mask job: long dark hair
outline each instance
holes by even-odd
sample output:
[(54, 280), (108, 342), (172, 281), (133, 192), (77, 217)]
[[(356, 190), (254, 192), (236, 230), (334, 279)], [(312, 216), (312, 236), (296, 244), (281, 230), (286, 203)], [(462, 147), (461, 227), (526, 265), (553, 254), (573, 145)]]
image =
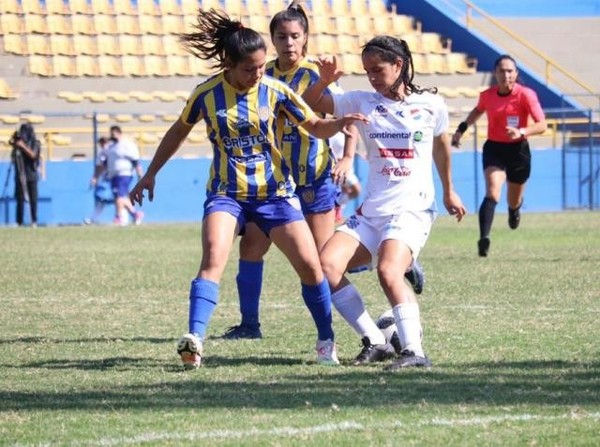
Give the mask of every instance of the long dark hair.
[(384, 61), (394, 64), (401, 58), (402, 66), (400, 75), (390, 88), (391, 93), (399, 95), (398, 90), (403, 83), (408, 94), (415, 93), (420, 94), (426, 91), (433, 93), (437, 93), (437, 88), (422, 88), (413, 82), (414, 74), (414, 66), (411, 52), (406, 41), (389, 36), (384, 35), (375, 37), (366, 43), (362, 48), (362, 55), (368, 53), (377, 55)]
[[(305, 33), (308, 37), (309, 31), (309, 23), (308, 18), (304, 10), (300, 4), (299, 0), (293, 0), (288, 8), (275, 14), (271, 20), (269, 26), (270, 35), (272, 40), (273, 40), (276, 28), (281, 23), (285, 21), (298, 21)], [(307, 38), (302, 50), (302, 55), (306, 56), (308, 49), (308, 40)]]
[(23, 123), (20, 127), (18, 132), (20, 137), (30, 148), (34, 149), (36, 142), (36, 136), (34, 128), (31, 123)]
[[(517, 75), (515, 81), (515, 82), (520, 84), (522, 85), (524, 84), (520, 74), (516, 60), (511, 56), (507, 54), (503, 54), (496, 59), (494, 63), (494, 73), (502, 61), (507, 60), (512, 61), (515, 67), (515, 68)], [(494, 77), (492, 84), (495, 84), (496, 82), (495, 78)]]
[(234, 66), (251, 54), (258, 50), (266, 50), (266, 43), (259, 33), (249, 28), (244, 27), (240, 21), (233, 20), (225, 13), (212, 8), (206, 11), (199, 9), (196, 23), (194, 26), (195, 32), (178, 35), (190, 53), (199, 58), (205, 60), (216, 59), (216, 63), (213, 68), (225, 68), (226, 60)]

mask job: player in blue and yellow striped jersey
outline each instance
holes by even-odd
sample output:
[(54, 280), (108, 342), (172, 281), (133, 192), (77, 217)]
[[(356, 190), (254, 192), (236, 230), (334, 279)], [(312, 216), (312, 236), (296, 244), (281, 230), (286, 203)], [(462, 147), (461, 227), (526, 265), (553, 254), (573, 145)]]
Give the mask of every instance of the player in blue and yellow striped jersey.
[[(334, 168), (334, 156), (326, 140), (317, 138), (285, 116), (279, 116), (277, 137), (285, 159), (289, 164), (303, 212), (319, 252), (333, 234), (335, 227), (335, 200), (337, 192), (335, 182), (342, 182), (347, 172), (351, 170), (357, 139), (357, 132), (346, 136), (346, 157)], [(309, 30), (308, 19), (302, 8), (294, 0), (288, 9), (276, 13), (270, 23), (270, 35), (278, 56), (267, 64), (266, 74), (282, 81), (300, 95), (319, 78), (318, 66), (306, 57)], [(232, 327), (222, 336), (226, 339), (261, 338), (259, 318), (259, 305), (262, 286), (263, 258), (272, 243), (256, 225), (248, 225), (240, 243), (240, 256), (237, 282), (242, 320), (240, 324)]]
[(303, 298), (317, 326), (317, 361), (324, 364), (338, 364), (331, 321), (331, 300), (329, 288), (319, 263), (318, 253), (294, 192), (289, 166), (283, 157), (276, 138), (276, 120), (281, 113), (319, 138), (327, 138), (363, 116), (352, 114), (336, 119), (324, 119), (317, 117), (298, 95), (280, 81), (264, 76), (266, 60), (266, 44), (258, 33), (229, 18), (226, 14), (212, 9), (208, 11), (199, 10), (195, 32), (181, 36), (193, 54), (203, 59), (216, 59), (220, 72), (198, 86), (191, 95), (181, 115), (164, 136), (144, 176), (129, 194), (133, 202), (143, 203), (144, 190), (148, 190), (149, 200), (153, 199), (156, 174), (174, 153), (198, 121), (205, 120), (214, 155), (204, 206), (202, 237), (202, 257), (197, 277), (192, 281), (190, 293), (189, 332), (179, 340), (178, 351), (185, 368), (195, 368), (201, 364), (202, 341), (218, 299), (219, 284), (235, 237), (252, 221), (284, 252), (300, 276)]

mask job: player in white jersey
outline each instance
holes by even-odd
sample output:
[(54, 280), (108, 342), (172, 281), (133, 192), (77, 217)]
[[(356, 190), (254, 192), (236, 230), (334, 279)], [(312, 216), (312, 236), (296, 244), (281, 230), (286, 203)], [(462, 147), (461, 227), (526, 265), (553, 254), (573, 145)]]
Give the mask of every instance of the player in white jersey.
[(321, 252), (322, 266), (332, 289), (332, 300), (337, 310), (362, 338), (363, 348), (354, 363), (361, 364), (383, 360), (389, 356), (384, 337), (366, 310), (361, 295), (344, 275), (347, 269), (370, 263), (376, 265), (380, 283), (393, 311), (401, 347), (398, 358), (388, 369), (432, 366), (423, 349), (419, 307), (415, 295), (403, 278), (403, 273), (417, 257), (428, 237), (436, 212), (432, 167), (434, 161), (442, 183), (444, 206), (459, 222), (466, 212), (460, 197), (454, 192), (451, 176), (450, 141), (447, 134), (448, 112), (444, 102), (434, 89), (423, 89), (413, 83), (413, 66), (411, 53), (405, 41), (387, 36), (379, 36), (372, 39), (362, 48), (362, 60), (369, 82), (376, 92), (356, 91), (340, 94), (324, 94), (326, 86), (338, 80), (341, 75), (335, 58), (323, 58), (319, 61), (320, 79), (302, 95), (315, 111), (341, 116), (349, 111), (363, 113), (370, 121), (356, 124), (368, 152), (369, 170), (366, 199), (353, 217), (338, 229)]

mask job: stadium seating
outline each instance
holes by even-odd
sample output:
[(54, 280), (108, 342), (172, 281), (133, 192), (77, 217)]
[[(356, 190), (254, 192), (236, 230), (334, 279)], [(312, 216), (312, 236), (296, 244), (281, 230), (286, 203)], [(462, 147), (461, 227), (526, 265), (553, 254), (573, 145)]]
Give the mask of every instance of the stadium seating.
[(17, 99), (18, 95), (14, 93), (10, 86), (8, 84), (5, 80), (0, 78), (0, 99), (3, 100), (10, 100)]

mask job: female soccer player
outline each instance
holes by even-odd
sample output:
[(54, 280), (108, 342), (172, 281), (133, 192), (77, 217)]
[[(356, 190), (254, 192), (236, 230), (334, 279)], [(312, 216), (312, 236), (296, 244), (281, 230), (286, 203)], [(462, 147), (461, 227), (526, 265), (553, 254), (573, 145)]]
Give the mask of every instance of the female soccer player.
[[(301, 202), (302, 210), (319, 252), (333, 234), (335, 227), (335, 201), (337, 193), (336, 183), (342, 183), (351, 171), (358, 135), (354, 133), (346, 135), (345, 158), (334, 167), (335, 158), (326, 140), (317, 138), (288, 118), (283, 118), (279, 123), (279, 135), (281, 151), (290, 168), (296, 187), (295, 192)], [(317, 65), (306, 57), (307, 52), (309, 28), (308, 19), (302, 7), (294, 0), (288, 9), (278, 12), (270, 21), (270, 35), (278, 57), (267, 64), (266, 74), (284, 82), (299, 95), (319, 77)], [(240, 256), (237, 282), (240, 305), (241, 323), (230, 328), (222, 337), (226, 339), (261, 338), (259, 318), (259, 304), (262, 285), (263, 259), (271, 244), (270, 239), (254, 223), (249, 223), (240, 241)]]
[(282, 83), (264, 75), (266, 60), (266, 44), (258, 33), (229, 18), (224, 12), (199, 10), (195, 32), (181, 36), (191, 52), (202, 59), (215, 59), (221, 71), (196, 87), (179, 118), (166, 133), (144, 176), (131, 192), (132, 200), (142, 205), (144, 190), (148, 190), (149, 200), (153, 199), (156, 174), (175, 152), (195, 124), (201, 120), (205, 121), (214, 154), (204, 207), (202, 239), (202, 257), (197, 277), (192, 281), (190, 293), (189, 332), (180, 339), (177, 349), (185, 368), (196, 368), (201, 364), (202, 344), (210, 318), (218, 301), (219, 284), (233, 242), (248, 222), (254, 222), (281, 250), (288, 258), (300, 277), (303, 297), (317, 327), (317, 362), (324, 364), (338, 364), (331, 321), (330, 292), (319, 263), (318, 253), (309, 229), (303, 217), (298, 199), (293, 192), (290, 170), (276, 141), (276, 120), (282, 113), (295, 124), (300, 125), (319, 138), (327, 138), (343, 129), (345, 125), (363, 117), (359, 114), (350, 114), (338, 119), (322, 119), (316, 116), (298, 95)]
[(462, 202), (453, 189), (451, 175), (450, 144), (447, 136), (448, 114), (444, 101), (430, 89), (423, 89), (413, 83), (414, 72), (411, 53), (405, 41), (387, 36), (379, 36), (370, 40), (362, 49), (362, 62), (369, 81), (375, 92), (355, 91), (342, 94), (324, 94), (325, 88), (341, 76), (335, 58), (322, 58), (319, 64), (321, 78), (302, 95), (315, 110), (340, 116), (351, 110), (362, 112), (370, 122), (356, 124), (368, 152), (369, 168), (366, 198), (361, 207), (335, 233), (321, 252), (321, 264), (332, 289), (332, 300), (337, 310), (362, 338), (363, 348), (354, 362), (360, 364), (381, 360), (388, 356), (383, 335), (367, 312), (360, 294), (344, 275), (346, 269), (372, 262), (376, 264), (380, 284), (392, 307), (402, 350), (398, 359), (390, 365), (390, 369), (432, 365), (423, 350), (419, 307), (415, 296), (403, 277), (403, 273), (423, 248), (436, 215), (432, 167), (434, 161), (442, 182), (444, 206), (460, 221), (466, 212)]
[[(473, 124), (486, 112), (488, 121), (488, 137), (483, 147), (483, 164), (486, 187), (486, 193), (479, 210), (480, 238), (478, 242), (478, 255), (486, 258), (490, 247), (490, 234), (495, 211), (503, 184), (507, 180), (508, 223), (511, 229), (516, 229), (520, 222), (520, 209), (522, 205), (525, 186), (530, 174), (531, 166), (531, 155), (527, 137), (543, 133), (547, 127), (544, 114), (536, 94), (533, 90), (518, 84), (518, 71), (515, 60), (510, 55), (503, 55), (496, 60), (494, 72), (497, 84), (481, 93), (477, 104), (464, 121), (460, 123), (452, 138), (452, 144), (458, 147), (462, 136), (469, 126)], [(534, 122), (527, 124), (530, 115)]]

